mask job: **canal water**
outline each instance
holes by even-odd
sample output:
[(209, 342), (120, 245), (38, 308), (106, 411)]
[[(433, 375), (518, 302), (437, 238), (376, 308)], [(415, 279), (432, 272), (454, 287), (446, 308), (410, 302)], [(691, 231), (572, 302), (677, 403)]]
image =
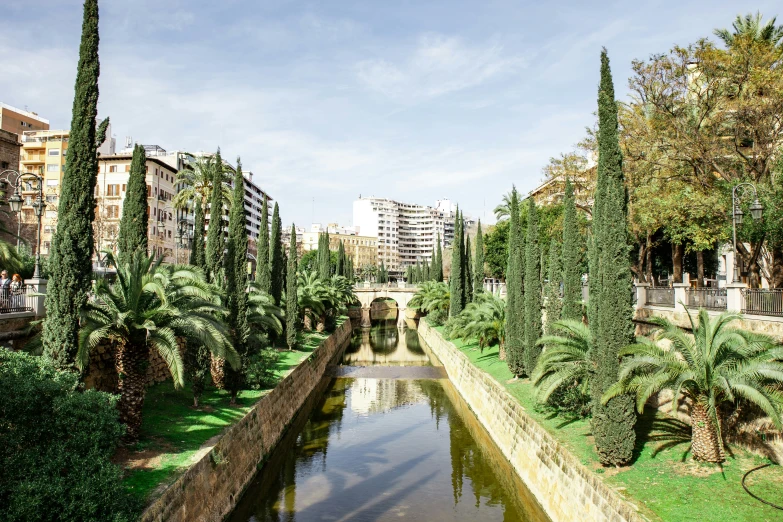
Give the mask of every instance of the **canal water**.
[(356, 331), (344, 353), (341, 366), (313, 393), (287, 433), (245, 493), (229, 521), (414, 521), (545, 521), (546, 516), (439, 367), (432, 364), (415, 329), (397, 329), (393, 322)]

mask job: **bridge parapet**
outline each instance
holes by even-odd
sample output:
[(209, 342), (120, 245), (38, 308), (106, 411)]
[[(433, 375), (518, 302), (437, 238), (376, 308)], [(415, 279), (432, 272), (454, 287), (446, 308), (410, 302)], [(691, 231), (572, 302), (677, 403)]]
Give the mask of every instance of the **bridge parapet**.
[(405, 312), (409, 302), (417, 292), (418, 288), (413, 285), (401, 287), (397, 285), (391, 285), (358, 286), (353, 289), (362, 308), (362, 326), (370, 326), (370, 311), (372, 302), (378, 299), (392, 299), (397, 303), (398, 313), (398, 327), (404, 325), (405, 319)]

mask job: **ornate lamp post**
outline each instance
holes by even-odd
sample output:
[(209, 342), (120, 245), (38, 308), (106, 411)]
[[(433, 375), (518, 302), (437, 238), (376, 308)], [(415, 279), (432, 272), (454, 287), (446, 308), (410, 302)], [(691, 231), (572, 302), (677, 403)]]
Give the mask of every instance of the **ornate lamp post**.
[(733, 275), (732, 282), (739, 282), (739, 277), (737, 247), (737, 237), (736, 228), (738, 224), (742, 224), (744, 214), (739, 205), (743, 196), (748, 193), (746, 189), (748, 188), (752, 189), (754, 200), (749, 209), (753, 219), (757, 221), (762, 217), (763, 207), (759, 201), (756, 188), (751, 182), (744, 182), (735, 186), (732, 191), (732, 206), (733, 244)]
[(9, 206), (12, 212), (17, 215), (18, 226), (17, 241), (17, 250), (19, 249), (21, 230), (21, 211), (23, 203), (23, 199), (21, 195), (22, 182), (26, 179), (32, 179), (36, 180), (38, 194), (35, 201), (32, 205), (38, 221), (37, 232), (36, 254), (33, 278), (37, 279), (40, 278), (40, 253), (41, 231), (41, 222), (45, 207), (43, 195), (43, 178), (35, 173), (29, 172), (22, 173), (12, 170), (6, 170), (0, 173), (0, 199), (4, 199), (8, 189), (9, 184), (14, 186), (14, 192), (8, 200)]

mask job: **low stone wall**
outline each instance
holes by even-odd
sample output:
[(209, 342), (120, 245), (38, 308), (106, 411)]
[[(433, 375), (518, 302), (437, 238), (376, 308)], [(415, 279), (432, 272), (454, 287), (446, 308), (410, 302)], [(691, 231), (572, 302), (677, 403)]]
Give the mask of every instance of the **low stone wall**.
[[(653, 329), (653, 325), (648, 322), (649, 318), (655, 316), (665, 318), (683, 328), (690, 329), (690, 322), (687, 312), (678, 312), (671, 308), (659, 307), (638, 307), (634, 314), (637, 335), (647, 335)], [(743, 315), (741, 320), (736, 321), (730, 326), (771, 336), (779, 341), (783, 342), (783, 317), (769, 316)], [(722, 312), (714, 311), (707, 311), (710, 316), (717, 317)], [(695, 320), (698, 310), (691, 310), (692, 314)]]
[[(118, 393), (118, 376), (116, 371), (115, 358), (116, 347), (110, 342), (106, 341), (101, 343), (91, 351), (89, 366), (83, 380), (86, 388), (113, 393)], [(171, 379), (171, 374), (165, 361), (155, 349), (150, 351), (149, 364), (146, 371), (145, 381), (146, 387)], [(186, 344), (184, 339), (178, 339), (179, 353), (184, 353)]]
[(629, 503), (624, 500), (595, 474), (584, 466), (526, 413), (524, 408), (493, 378), (473, 365), (465, 355), (423, 320), (418, 327), (420, 335), (444, 367), (451, 381), (489, 433), (504, 455), (538, 501), (548, 516), (555, 522), (610, 521), (640, 522), (644, 520)]
[(351, 323), (347, 320), (313, 352), (307, 360), (302, 362), (269, 393), (262, 398), (240, 421), (226, 430), (212, 449), (173, 484), (142, 514), (141, 522), (170, 522), (215, 521), (222, 520), (232, 511), (244, 490), (276, 445), (312, 391), (317, 386), (351, 334)]

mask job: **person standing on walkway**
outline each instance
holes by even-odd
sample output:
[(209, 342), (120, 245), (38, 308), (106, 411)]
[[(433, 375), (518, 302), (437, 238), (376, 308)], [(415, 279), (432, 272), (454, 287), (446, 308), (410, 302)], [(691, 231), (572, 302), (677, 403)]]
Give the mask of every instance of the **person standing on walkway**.
[(8, 276), (7, 270), (3, 270), (0, 273), (0, 306), (5, 307), (9, 306), (11, 281)]
[(22, 279), (19, 274), (13, 274), (10, 285), (11, 306), (14, 308), (22, 307), (24, 304), (24, 284)]

